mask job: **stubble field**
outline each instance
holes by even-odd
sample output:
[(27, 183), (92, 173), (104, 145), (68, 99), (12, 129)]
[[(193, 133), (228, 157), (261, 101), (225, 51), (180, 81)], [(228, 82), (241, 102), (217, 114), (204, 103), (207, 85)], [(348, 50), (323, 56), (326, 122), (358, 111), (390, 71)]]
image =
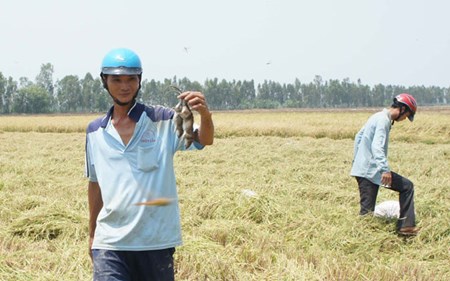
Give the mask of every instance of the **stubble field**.
[[(215, 112), (216, 137), (214, 145), (197, 152), (178, 153), (175, 160), (180, 200), (184, 243), (175, 253), (176, 280), (450, 280), (450, 108), (438, 110), (430, 109), (419, 112), (414, 122), (396, 123), (391, 132), (389, 160), (392, 169), (415, 182), (415, 200), (418, 225), (422, 229), (417, 237), (406, 239), (395, 234), (395, 222), (371, 217), (359, 217), (359, 196), (355, 180), (349, 176), (353, 150), (353, 136), (375, 110), (357, 111), (297, 111)], [(0, 280), (91, 280), (91, 262), (88, 255), (87, 229), (88, 225), (87, 180), (83, 177), (85, 129), (87, 123), (99, 115), (65, 115), (61, 116), (0, 116)], [(387, 190), (380, 190), (378, 201), (397, 199), (397, 193)]]

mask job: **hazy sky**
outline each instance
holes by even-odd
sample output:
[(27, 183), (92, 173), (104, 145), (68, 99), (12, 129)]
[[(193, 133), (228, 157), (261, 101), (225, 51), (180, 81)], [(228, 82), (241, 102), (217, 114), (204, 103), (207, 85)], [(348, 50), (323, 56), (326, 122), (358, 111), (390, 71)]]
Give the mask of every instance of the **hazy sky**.
[(446, 0), (208, 0), (30, 0), (0, 0), (0, 72), (17, 80), (22, 76), (34, 80), (42, 64), (50, 63), (54, 66), (55, 80), (68, 75), (78, 75), (81, 79), (89, 71), (95, 78), (99, 72), (102, 59), (111, 48), (127, 47), (136, 51), (143, 61), (144, 78), (160, 80), (176, 76), (180, 78), (185, 77), (202, 83), (208, 78), (247, 80), (253, 79), (258, 83), (266, 79), (283, 83), (292, 83), (296, 77), (302, 82), (311, 82), (316, 75), (321, 75), (324, 80), (348, 78), (355, 82), (360, 78), (363, 84), (373, 85), (378, 83), (410, 86), (417, 85), (450, 87), (450, 1)]

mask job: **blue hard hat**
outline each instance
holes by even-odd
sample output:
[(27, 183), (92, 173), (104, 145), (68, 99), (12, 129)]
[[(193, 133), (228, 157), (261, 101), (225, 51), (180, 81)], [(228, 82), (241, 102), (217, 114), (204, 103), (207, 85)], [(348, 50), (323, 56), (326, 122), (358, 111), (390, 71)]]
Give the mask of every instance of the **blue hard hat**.
[(102, 74), (113, 75), (138, 75), (142, 74), (142, 67), (140, 59), (137, 54), (133, 51), (125, 48), (118, 48), (114, 49), (107, 53), (102, 62), (101, 71)]

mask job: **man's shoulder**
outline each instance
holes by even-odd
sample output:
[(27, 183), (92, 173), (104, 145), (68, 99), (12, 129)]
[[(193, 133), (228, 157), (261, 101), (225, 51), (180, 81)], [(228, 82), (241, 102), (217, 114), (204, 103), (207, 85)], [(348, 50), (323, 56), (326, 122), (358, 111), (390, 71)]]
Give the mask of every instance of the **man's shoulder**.
[(389, 116), (388, 116), (384, 110), (373, 114), (369, 120), (375, 123), (379, 124), (380, 122), (383, 123), (390, 124)]
[(143, 109), (146, 114), (153, 122), (166, 121), (172, 119), (174, 115), (175, 111), (171, 108), (164, 106), (160, 105), (156, 105), (150, 106), (144, 105)]
[(91, 133), (97, 131), (102, 125), (106, 117), (106, 115), (99, 117), (89, 123), (87, 127), (86, 133)]
[(384, 110), (380, 111), (379, 111), (373, 114), (372, 117), (377, 118), (383, 117), (387, 115), (386, 114)]

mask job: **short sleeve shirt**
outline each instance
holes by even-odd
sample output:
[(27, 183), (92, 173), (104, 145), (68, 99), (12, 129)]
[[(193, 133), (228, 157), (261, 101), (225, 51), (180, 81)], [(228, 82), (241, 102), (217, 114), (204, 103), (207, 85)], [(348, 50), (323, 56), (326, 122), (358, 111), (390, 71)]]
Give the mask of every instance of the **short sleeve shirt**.
[[(183, 136), (178, 137), (173, 119), (174, 113), (172, 109), (160, 106), (150, 107), (137, 103), (130, 109), (128, 116), (137, 122), (134, 133), (128, 144), (124, 144), (111, 122), (113, 108), (103, 117), (97, 119), (90, 123), (87, 129), (86, 140), (86, 175), (90, 181), (97, 182), (100, 186), (103, 203), (103, 207), (98, 216), (92, 249), (128, 250), (132, 251), (165, 249), (182, 244), (179, 208), (173, 158), (176, 151), (181, 150), (186, 150)], [(136, 203), (158, 198), (168, 198), (173, 199), (172, 203), (166, 206), (135, 206)], [(204, 148), (201, 144), (194, 142), (188, 149), (193, 150)]]

